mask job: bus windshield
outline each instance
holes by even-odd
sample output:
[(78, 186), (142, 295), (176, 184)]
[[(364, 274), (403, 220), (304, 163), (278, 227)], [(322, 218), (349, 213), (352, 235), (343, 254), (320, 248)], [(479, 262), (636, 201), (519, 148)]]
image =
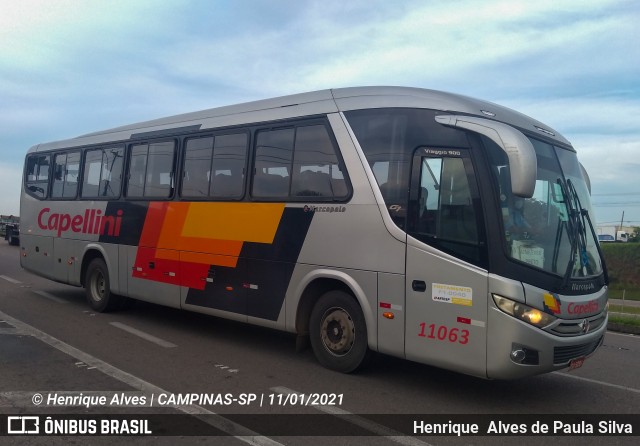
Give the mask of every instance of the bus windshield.
[(593, 213), (587, 186), (574, 152), (529, 138), (536, 152), (537, 170), (535, 191), (531, 198), (518, 197), (511, 193), (508, 159), (503, 151), (487, 138), (482, 137), (499, 186), (499, 200), (502, 217), (504, 241), (507, 247), (507, 255), (512, 259), (561, 276), (565, 279), (591, 277), (601, 274), (603, 269), (593, 228)]

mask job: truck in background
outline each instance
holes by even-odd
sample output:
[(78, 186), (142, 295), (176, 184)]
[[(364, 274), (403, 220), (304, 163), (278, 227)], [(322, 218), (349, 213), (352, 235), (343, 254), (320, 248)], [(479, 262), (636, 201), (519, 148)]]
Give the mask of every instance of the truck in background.
[(5, 238), (9, 243), (11, 245), (19, 245), (19, 223), (7, 223), (5, 226)]
[(600, 242), (628, 242), (629, 238), (629, 235), (626, 231), (618, 229), (618, 226), (598, 226), (597, 229), (598, 238)]
[(0, 236), (4, 235), (4, 239), (8, 241), (12, 245), (19, 245), (19, 217), (12, 215), (0, 215)]

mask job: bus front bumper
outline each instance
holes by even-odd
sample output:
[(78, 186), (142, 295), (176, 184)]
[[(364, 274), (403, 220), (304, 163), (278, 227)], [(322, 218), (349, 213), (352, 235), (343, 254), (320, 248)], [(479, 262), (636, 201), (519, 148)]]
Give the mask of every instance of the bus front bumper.
[(488, 316), (487, 357), (487, 378), (492, 379), (516, 379), (571, 367), (576, 368), (581, 366), (583, 361), (594, 353), (602, 343), (607, 326), (608, 316), (598, 328), (583, 335), (573, 336), (558, 336), (514, 318), (495, 307), (490, 307)]

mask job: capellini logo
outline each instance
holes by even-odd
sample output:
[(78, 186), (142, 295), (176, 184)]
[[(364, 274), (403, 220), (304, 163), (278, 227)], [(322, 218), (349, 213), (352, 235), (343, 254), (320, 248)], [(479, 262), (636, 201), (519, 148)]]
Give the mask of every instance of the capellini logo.
[(86, 209), (84, 214), (80, 214), (72, 215), (64, 213), (59, 213), (51, 212), (51, 208), (47, 207), (41, 210), (38, 215), (37, 220), (39, 227), (43, 230), (52, 230), (57, 232), (57, 236), (61, 237), (63, 233), (70, 231), (77, 233), (94, 234), (114, 236), (119, 236), (120, 232), (123, 214), (123, 210), (117, 210), (116, 215), (102, 215), (102, 210), (98, 209)]
[(544, 293), (544, 311), (550, 314), (561, 314), (561, 302), (558, 296), (554, 294), (548, 293)]

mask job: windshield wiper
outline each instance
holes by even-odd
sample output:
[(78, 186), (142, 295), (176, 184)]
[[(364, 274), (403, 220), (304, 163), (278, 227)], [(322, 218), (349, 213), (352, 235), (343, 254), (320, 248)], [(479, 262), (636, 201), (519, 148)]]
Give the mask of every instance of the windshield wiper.
[[(571, 255), (563, 279), (563, 288), (567, 286), (572, 274), (576, 258), (577, 253), (580, 257), (580, 266), (582, 270), (582, 276), (593, 274), (594, 269), (590, 262), (587, 250), (587, 225), (594, 240), (598, 240), (593, 223), (587, 210), (582, 207), (577, 191), (571, 179), (567, 179), (566, 185), (559, 179), (557, 180), (560, 185), (567, 200), (567, 208), (569, 215), (567, 226), (567, 230), (571, 246)], [(601, 260), (603, 256), (600, 246), (596, 243), (597, 250)], [(603, 261), (603, 272), (606, 280), (608, 283), (608, 275)]]
[[(574, 185), (570, 178), (567, 180), (570, 190), (570, 191), (575, 198), (582, 219), (583, 231), (585, 228), (584, 222), (587, 222), (599, 256), (601, 260), (602, 267), (604, 278), (606, 283), (608, 283), (608, 273), (604, 259), (604, 255), (599, 243), (595, 228), (588, 211), (582, 207), (580, 200)], [(588, 256), (586, 256), (586, 234), (585, 232), (584, 247), (584, 253), (588, 261)], [(591, 268), (591, 273), (593, 273), (593, 268)]]
[(562, 288), (566, 288), (567, 285), (572, 274), (575, 263), (575, 258), (578, 239), (578, 229), (577, 227), (579, 219), (577, 217), (577, 213), (574, 207), (574, 200), (572, 200), (569, 194), (568, 187), (559, 177), (557, 182), (561, 188), (567, 210), (567, 220), (566, 225), (567, 233), (570, 244), (570, 255), (568, 263), (563, 276)]

